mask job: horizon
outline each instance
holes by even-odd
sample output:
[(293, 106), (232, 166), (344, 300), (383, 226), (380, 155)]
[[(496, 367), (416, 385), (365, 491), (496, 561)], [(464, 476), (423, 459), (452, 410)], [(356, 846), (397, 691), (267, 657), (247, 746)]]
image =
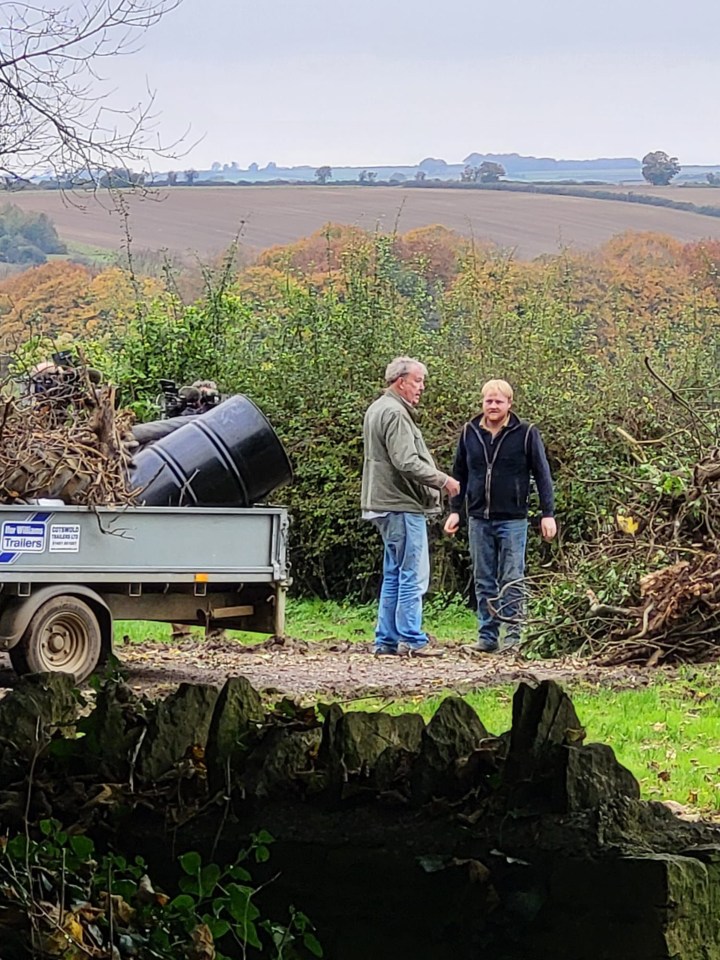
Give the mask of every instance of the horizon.
[[(382, 167), (386, 168), (405, 167), (418, 167), (421, 163), (432, 160), (444, 163), (449, 167), (462, 166), (467, 163), (467, 159), (449, 160), (440, 154), (436, 155), (427, 154), (419, 160), (394, 160), (389, 162), (385, 160), (376, 163), (354, 162), (335, 163), (326, 160), (323, 164), (305, 161), (290, 163), (274, 160), (261, 163), (252, 160), (245, 166), (238, 165), (238, 169), (247, 170), (255, 164), (261, 170), (265, 170), (272, 165), (280, 169), (315, 168), (324, 165), (340, 169), (357, 169)], [(493, 150), (484, 151), (472, 150), (465, 157), (477, 154), (478, 156), (504, 158), (514, 157), (523, 160), (536, 160), (542, 162), (548, 161), (565, 164), (577, 163), (581, 164), (626, 161), (630, 161), (642, 167), (642, 158), (629, 156), (611, 155), (584, 157), (558, 157), (530, 153), (526, 154), (515, 151), (502, 152)], [(713, 167), (720, 166), (719, 162), (690, 163), (680, 164), (682, 168), (691, 167)], [(215, 162), (231, 165), (232, 161), (216, 158)], [(205, 169), (210, 169), (211, 165)]]
[[(443, 157), (426, 155), (419, 161), (400, 161), (372, 163), (332, 163), (317, 164), (305, 161), (294, 163), (270, 160), (263, 164), (251, 160), (246, 167), (232, 161), (217, 159), (207, 166), (184, 163), (174, 164), (168, 160), (163, 168), (156, 167), (146, 171), (154, 177), (161, 176), (172, 171), (182, 174), (186, 169), (193, 169), (197, 172), (223, 173), (230, 169), (236, 172), (256, 172), (306, 170), (314, 171), (321, 166), (328, 166), (332, 170), (396, 170), (421, 168), (421, 164), (434, 161), (445, 166), (449, 169), (465, 167), (473, 156), (503, 161), (512, 158), (525, 162), (523, 170), (509, 171), (503, 177), (510, 180), (516, 175), (522, 179), (522, 173), (552, 174), (553, 169), (532, 168), (526, 161), (569, 165), (578, 164), (577, 173), (605, 172), (611, 173), (625, 170), (619, 164), (623, 162), (642, 168), (642, 158), (625, 156), (569, 157), (554, 157), (545, 155), (521, 154), (515, 151), (507, 153), (473, 151), (461, 160), (447, 160)], [(682, 180), (682, 171), (711, 169), (720, 171), (720, 163), (703, 163), (681, 164), (679, 179)], [(30, 175), (30, 179), (55, 178), (55, 174), (47, 168)], [(137, 163), (126, 165), (131, 173), (141, 173)], [(575, 168), (571, 166), (566, 169), (553, 172), (571, 174)], [(431, 175), (429, 179), (443, 179), (436, 173)], [(587, 171), (583, 171), (580, 166), (593, 165)], [(213, 170), (219, 164), (220, 170)]]
[(470, 0), (457, 0), (451, 11), (440, 11), (428, 0), (367, 0), (361, 11), (348, 0), (336, 0), (330, 8), (320, 0), (309, 0), (299, 8), (288, 0), (259, 5), (243, 0), (216, 0), (208, 7), (186, 0), (144, 35), (138, 52), (102, 63), (107, 82), (101, 86), (118, 104), (140, 102), (155, 90), (156, 133), (162, 142), (185, 136), (181, 151), (161, 164), (207, 169), (215, 162), (289, 166), (389, 166), (384, 157), (418, 158), (394, 161), (395, 165), (414, 166), (424, 157), (463, 157), (473, 152), (569, 159), (638, 158), (661, 149), (685, 167), (720, 165), (720, 147), (712, 121), (720, 73), (714, 38), (720, 31), (720, 4), (699, 0), (691, 17), (679, 15), (672, 0), (657, 0), (651, 17), (619, 0), (607, 0), (599, 17), (596, 6), (581, 0), (555, 0), (550, 13), (525, 0), (516, 0), (511, 23), (505, 11)]

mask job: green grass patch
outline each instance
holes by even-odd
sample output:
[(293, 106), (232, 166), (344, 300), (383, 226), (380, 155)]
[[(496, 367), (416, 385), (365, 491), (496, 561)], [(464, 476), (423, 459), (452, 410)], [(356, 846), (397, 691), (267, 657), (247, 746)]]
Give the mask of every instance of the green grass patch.
[(115, 266), (118, 261), (118, 256), (117, 251), (107, 248), (71, 241), (66, 242), (67, 250), (67, 254), (52, 256), (48, 257), (49, 260), (54, 259), (81, 259), (95, 264), (102, 267)]
[[(377, 603), (371, 603), (362, 605), (318, 600), (298, 600), (290, 598), (287, 603), (286, 620), (286, 631), (289, 635), (305, 640), (317, 640), (328, 639), (367, 642), (372, 641), (377, 615)], [(464, 602), (454, 597), (450, 599), (440, 596), (426, 602), (424, 610), (424, 627), (440, 640), (474, 640), (476, 635), (476, 616)]]
[[(639, 779), (644, 799), (673, 800), (708, 814), (720, 812), (720, 712), (716, 709), (720, 691), (720, 663), (696, 668), (683, 668), (672, 679), (660, 670), (652, 676), (648, 685), (637, 689), (618, 689), (580, 682), (565, 684), (587, 733), (587, 740), (609, 743), (619, 759)], [(342, 640), (366, 642), (372, 641), (377, 605), (358, 605), (295, 599), (288, 601), (287, 634), (306, 640)], [(476, 627), (474, 614), (462, 602), (435, 600), (426, 605), (426, 627), (440, 639), (474, 640)], [(510, 728), (513, 686), (495, 686), (472, 692), (465, 696), (491, 732), (499, 733)], [(446, 694), (431, 697), (386, 701), (375, 698), (344, 704), (346, 708), (419, 713), (428, 721)], [(170, 641), (170, 624), (139, 621), (116, 621), (115, 642)], [(229, 635), (243, 642), (261, 642), (266, 636), (229, 630)], [(192, 631), (200, 642), (204, 635), (199, 626)]]
[[(720, 665), (715, 664), (684, 670), (673, 680), (659, 673), (655, 682), (640, 689), (615, 689), (578, 682), (565, 685), (587, 734), (586, 742), (605, 742), (613, 748), (619, 761), (631, 770), (640, 783), (643, 798), (647, 800), (673, 800), (708, 815), (720, 815), (720, 715), (717, 709), (717, 699), (720, 694)], [(500, 686), (475, 691), (465, 696), (491, 732), (500, 733), (510, 728), (513, 686)], [(388, 702), (371, 699), (354, 703), (352, 709), (383, 710), (391, 713), (418, 712), (428, 721), (445, 695)]]
[(115, 620), (114, 625), (114, 643), (118, 646), (124, 643), (140, 643), (148, 641), (164, 641), (169, 642), (171, 638), (171, 628), (169, 624), (151, 621), (131, 621)]
[[(126, 643), (137, 644), (148, 642), (172, 642), (172, 629), (170, 624), (152, 621), (125, 621), (119, 620), (114, 622), (114, 645), (119, 646)], [(259, 643), (266, 639), (268, 635), (232, 630), (227, 630), (227, 636), (242, 643)], [(190, 629), (193, 637), (200, 641), (204, 640), (205, 634), (204, 627), (192, 626)]]
[[(299, 600), (290, 598), (287, 602), (286, 621), (286, 632), (289, 636), (308, 641), (336, 640), (366, 643), (372, 641), (377, 615), (377, 603), (363, 605), (315, 600)], [(425, 604), (425, 627), (440, 640), (459, 640), (474, 641), (476, 634), (476, 619), (474, 614), (461, 600), (437, 598)], [(171, 636), (170, 624), (147, 621), (115, 621), (115, 642), (169, 641)], [(228, 630), (229, 636), (246, 643), (259, 642), (265, 639), (267, 635)], [(192, 627), (193, 634), (202, 637), (204, 628)]]

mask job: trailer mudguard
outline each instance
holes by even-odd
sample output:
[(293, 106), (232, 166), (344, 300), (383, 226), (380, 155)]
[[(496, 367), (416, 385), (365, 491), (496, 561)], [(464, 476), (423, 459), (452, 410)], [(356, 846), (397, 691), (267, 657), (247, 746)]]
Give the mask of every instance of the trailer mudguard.
[(51, 598), (59, 596), (75, 596), (82, 599), (92, 607), (101, 629), (104, 654), (109, 653), (112, 647), (112, 614), (107, 604), (99, 594), (87, 587), (76, 584), (55, 584), (34, 589), (29, 597), (13, 597), (4, 607), (0, 615), (0, 650), (9, 650), (19, 642), (33, 616), (42, 604)]

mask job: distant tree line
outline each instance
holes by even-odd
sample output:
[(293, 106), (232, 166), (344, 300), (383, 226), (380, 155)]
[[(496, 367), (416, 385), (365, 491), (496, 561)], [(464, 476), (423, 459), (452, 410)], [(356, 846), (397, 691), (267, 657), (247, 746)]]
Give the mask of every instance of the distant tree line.
[[(642, 161), (642, 173), (645, 180), (654, 185), (667, 185), (682, 170), (676, 157), (671, 157), (663, 151), (655, 151), (646, 154)], [(460, 175), (460, 183), (497, 184), (501, 178), (506, 176), (506, 169), (501, 163), (489, 160), (484, 160), (477, 164), (467, 163)], [(325, 164), (316, 169), (314, 176), (317, 183), (324, 184), (333, 179), (333, 171), (330, 165)], [(357, 182), (366, 185), (379, 183), (377, 171), (362, 169), (357, 178)], [(185, 171), (185, 182), (191, 186), (196, 180), (198, 175), (195, 170)], [(413, 178), (419, 182), (426, 180), (427, 171), (422, 165)], [(404, 174), (393, 174), (388, 182), (393, 183), (405, 182), (408, 177)], [(177, 173), (171, 171), (168, 175), (168, 185), (175, 185), (177, 181)], [(707, 182), (714, 183), (709, 174)]]
[[(268, 179), (227, 180), (214, 177), (205, 180), (200, 172), (192, 167), (183, 171), (169, 170), (162, 179), (151, 178), (144, 172), (136, 173), (125, 167), (113, 167), (102, 173), (96, 172), (93, 180), (70, 174), (52, 180), (36, 183), (18, 178), (5, 177), (4, 187), (7, 191), (22, 189), (81, 189), (88, 186), (100, 186), (113, 188), (142, 187), (149, 183), (153, 186), (193, 186), (306, 185), (310, 183), (345, 185), (353, 182), (365, 185), (420, 183), (450, 185), (457, 184), (457, 165), (453, 171), (444, 160), (425, 158), (415, 171), (396, 172), (389, 176), (383, 171), (362, 168), (351, 180), (343, 167), (337, 177), (328, 163), (315, 168), (313, 181), (280, 175), (281, 168), (272, 162), (263, 168), (263, 172), (277, 171), (278, 176)], [(463, 184), (495, 185), (508, 175), (505, 166), (496, 159), (482, 159), (480, 154), (472, 154), (459, 172), (459, 182)], [(643, 156), (641, 169), (644, 180), (655, 186), (667, 186), (682, 169), (677, 158), (662, 151), (652, 151)], [(511, 181), (521, 190), (526, 182), (536, 186), (576, 185), (580, 188), (593, 184), (604, 185), (604, 180)], [(212, 174), (229, 171), (241, 172), (236, 161), (230, 165), (213, 162)], [(720, 185), (720, 175), (712, 172), (705, 175), (708, 185)], [(254, 162), (247, 171), (254, 174), (261, 169)], [(715, 215), (712, 210), (699, 211)]]
[(25, 213), (16, 206), (8, 204), (0, 209), (0, 263), (39, 264), (45, 263), (49, 254), (67, 254), (67, 247), (59, 238), (53, 222), (43, 213)]

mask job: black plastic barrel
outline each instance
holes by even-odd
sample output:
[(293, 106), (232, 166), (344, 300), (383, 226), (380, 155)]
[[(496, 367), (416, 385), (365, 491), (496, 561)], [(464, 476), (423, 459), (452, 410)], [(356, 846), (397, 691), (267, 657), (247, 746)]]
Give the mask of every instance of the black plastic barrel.
[(182, 425), (137, 454), (129, 475), (132, 488), (139, 491), (136, 502), (147, 505), (249, 506), (263, 500), (272, 492), (292, 479), (292, 470), (287, 454), (268, 420), (255, 404), (244, 395), (235, 395), (202, 415), (185, 418)]

